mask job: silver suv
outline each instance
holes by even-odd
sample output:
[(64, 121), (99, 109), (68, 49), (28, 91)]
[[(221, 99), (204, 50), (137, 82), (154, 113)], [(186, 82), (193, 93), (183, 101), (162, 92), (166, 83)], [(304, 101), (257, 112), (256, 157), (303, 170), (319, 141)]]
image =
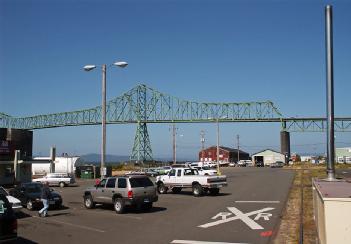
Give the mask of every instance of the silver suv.
[(127, 176), (110, 177), (102, 180), (99, 184), (94, 187), (90, 187), (85, 190), (83, 198), (85, 207), (89, 209), (94, 208), (96, 203), (107, 204), (113, 204), (115, 210), (118, 214), (125, 212), (125, 206), (136, 206), (141, 207), (145, 210), (150, 210), (152, 207), (154, 201), (155, 203), (158, 199), (156, 192), (156, 188), (152, 181), (148, 177), (144, 175), (125, 175)]

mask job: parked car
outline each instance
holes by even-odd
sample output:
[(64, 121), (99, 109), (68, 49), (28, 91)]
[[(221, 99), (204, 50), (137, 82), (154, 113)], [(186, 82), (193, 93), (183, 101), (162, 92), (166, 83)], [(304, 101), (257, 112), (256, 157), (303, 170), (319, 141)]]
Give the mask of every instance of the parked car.
[(22, 205), (20, 200), (10, 195), (4, 188), (0, 186), (0, 194), (1, 194), (5, 195), (11, 206), (13, 210), (13, 211), (18, 212), (22, 209)]
[(202, 166), (204, 167), (197, 166), (199, 167), (193, 167), (198, 170), (200, 176), (201, 175), (217, 175), (217, 170), (212, 169), (207, 166)]
[(213, 195), (217, 195), (219, 192), (221, 187), (227, 186), (226, 175), (218, 176), (206, 176), (200, 175), (196, 169), (192, 168), (178, 167), (171, 170), (168, 175), (158, 176), (156, 178), (157, 189), (160, 194), (164, 194), (167, 193), (168, 189), (171, 189), (173, 193), (179, 193), (184, 188), (191, 188), (194, 196), (198, 197), (199, 196), (203, 195), (203, 193), (209, 192)]
[(264, 162), (260, 161), (257, 161), (255, 164), (256, 167), (264, 167)]
[(230, 162), (229, 165), (231, 167), (235, 167), (237, 165), (233, 162)]
[(147, 176), (155, 177), (155, 176), (159, 175), (159, 172), (154, 168), (145, 168), (144, 171)]
[(248, 167), (253, 167), (254, 165), (254, 163), (250, 160), (245, 160), (247, 168)]
[(211, 168), (217, 168), (217, 163), (215, 162), (210, 162), (206, 164)]
[(284, 162), (280, 161), (277, 161), (273, 163), (269, 166), (272, 168), (281, 168), (285, 165)]
[(244, 160), (239, 160), (237, 163), (238, 166), (241, 167), (246, 167), (247, 165), (246, 166), (246, 161)]
[[(32, 182), (30, 183), (24, 183), (16, 187), (12, 190), (10, 191), (10, 195), (14, 196), (20, 200), (22, 205), (25, 206), (29, 210), (39, 209), (43, 207), (43, 205), (41, 199), (41, 194), (43, 185), (40, 183), (36, 182)], [(62, 206), (62, 198), (60, 194), (56, 192), (52, 189), (50, 189), (51, 194), (51, 198), (49, 198), (49, 207), (61, 208)]]
[(17, 237), (17, 220), (14, 211), (13, 211), (10, 203), (5, 195), (0, 193), (0, 243), (11, 241), (15, 240)]
[(96, 203), (109, 204), (113, 204), (115, 211), (119, 214), (124, 213), (126, 209), (126, 206), (137, 206), (147, 210), (151, 209), (154, 201), (155, 203), (158, 199), (156, 192), (156, 188), (152, 181), (147, 176), (143, 175), (135, 175), (132, 174), (123, 176), (115, 177), (111, 177), (104, 179), (96, 186), (87, 188), (84, 192), (83, 198), (85, 207), (89, 209), (94, 208)]
[(161, 174), (168, 174), (169, 170), (170, 172), (172, 168), (171, 166), (163, 166), (162, 169), (163, 169), (163, 173)]
[(54, 186), (56, 185), (57, 186), (63, 187), (74, 184), (75, 183), (75, 179), (74, 176), (68, 173), (50, 173), (45, 176), (41, 178), (33, 179), (33, 182), (49, 182), (49, 185)]

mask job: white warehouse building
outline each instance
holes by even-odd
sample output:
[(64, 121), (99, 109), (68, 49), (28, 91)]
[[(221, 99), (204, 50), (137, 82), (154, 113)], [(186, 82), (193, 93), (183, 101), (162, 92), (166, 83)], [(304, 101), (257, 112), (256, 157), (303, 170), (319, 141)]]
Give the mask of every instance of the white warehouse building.
[(339, 163), (346, 163), (350, 164), (351, 162), (351, 147), (347, 147), (343, 148), (336, 148), (335, 157), (336, 155), (336, 162)]
[(252, 161), (253, 161), (255, 165), (259, 162), (263, 162), (265, 166), (271, 166), (269, 165), (277, 161), (285, 162), (285, 155), (281, 153), (270, 149), (267, 149), (256, 153), (252, 155)]

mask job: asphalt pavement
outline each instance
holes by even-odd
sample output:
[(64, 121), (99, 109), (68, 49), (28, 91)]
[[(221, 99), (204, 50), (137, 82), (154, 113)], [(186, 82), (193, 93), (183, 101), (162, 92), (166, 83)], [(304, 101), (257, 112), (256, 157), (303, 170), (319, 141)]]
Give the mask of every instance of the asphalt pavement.
[(135, 209), (129, 209), (127, 213), (119, 215), (115, 213), (112, 206), (99, 206), (94, 209), (86, 209), (83, 205), (83, 192), (86, 187), (94, 184), (93, 180), (79, 180), (79, 186), (73, 187), (55, 188), (63, 197), (65, 207), (62, 209), (49, 211), (49, 217), (45, 218), (37, 217), (37, 211), (23, 210), (22, 216), (18, 221), (18, 231), (19, 239), (17, 243), (117, 243), (217, 243), (269, 243), (280, 222), (280, 218), (286, 202), (294, 174), (293, 170), (250, 167), (246, 168), (222, 168), (223, 173), (227, 175), (228, 187), (222, 188), (218, 196), (193, 197), (190, 190), (185, 190), (178, 194), (169, 193), (164, 195), (159, 195), (159, 201), (155, 203), (153, 209), (148, 212), (142, 212)]

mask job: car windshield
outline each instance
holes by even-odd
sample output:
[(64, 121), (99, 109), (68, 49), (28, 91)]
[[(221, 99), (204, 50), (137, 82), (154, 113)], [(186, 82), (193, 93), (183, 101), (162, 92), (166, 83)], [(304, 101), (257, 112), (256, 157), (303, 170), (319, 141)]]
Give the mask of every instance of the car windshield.
[(207, 166), (202, 167), (203, 170), (209, 170), (211, 169)]
[(8, 194), (6, 190), (2, 187), (0, 187), (0, 194), (7, 196), (8, 196)]
[(35, 184), (31, 185), (27, 185), (26, 188), (26, 192), (29, 193), (37, 193), (41, 192), (41, 190), (42, 186), (38, 184)]
[(129, 180), (132, 188), (143, 187), (153, 186), (153, 184), (151, 180), (149, 178), (145, 177), (137, 177), (133, 178), (130, 178)]

